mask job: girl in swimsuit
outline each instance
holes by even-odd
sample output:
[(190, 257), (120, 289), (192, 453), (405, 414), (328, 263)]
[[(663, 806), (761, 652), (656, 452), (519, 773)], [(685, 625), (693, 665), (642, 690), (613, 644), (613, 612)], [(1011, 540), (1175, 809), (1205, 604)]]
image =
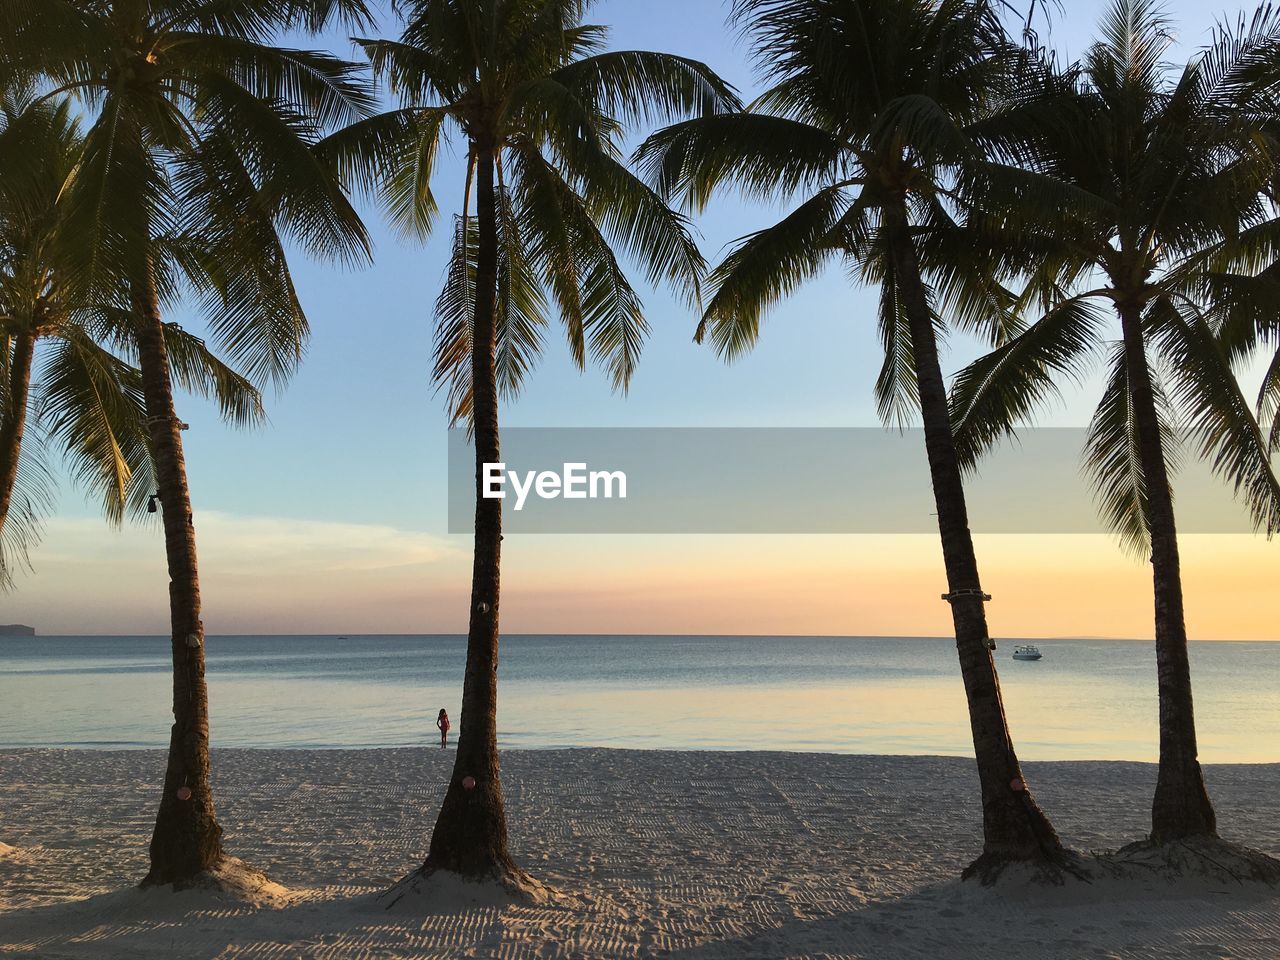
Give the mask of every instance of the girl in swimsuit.
[(446, 711), (443, 707), (439, 712), (437, 722), (437, 726), (441, 733), (441, 748), (447, 747), (447, 740), (450, 727), (450, 721)]

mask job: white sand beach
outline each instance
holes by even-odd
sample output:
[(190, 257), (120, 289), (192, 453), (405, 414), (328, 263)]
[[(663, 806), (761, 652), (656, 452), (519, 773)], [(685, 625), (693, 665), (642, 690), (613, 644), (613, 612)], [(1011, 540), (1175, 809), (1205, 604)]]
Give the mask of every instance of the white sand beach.
[[(782, 958), (1020, 958), (1025, 959), (1280, 958), (1280, 893), (1225, 881), (1111, 880), (1046, 889), (1006, 881), (994, 890), (957, 882), (958, 871), (977, 853), (976, 779), (969, 760), (943, 758), (597, 750), (506, 752), (502, 763), (515, 853), (524, 867), (563, 895), (548, 906), (461, 906), (449, 901), (428, 914), (381, 911), (372, 896), (415, 866), (423, 853), (452, 755), (434, 749), (339, 751), (216, 750), (213, 767), (228, 849), (289, 890), (254, 906), (222, 901), (210, 892), (139, 892), (162, 753), (28, 750), (0, 752), (0, 843), (0, 915), (0, 955), (37, 958), (464, 958), (682, 958), (686, 960), (778, 960)], [(1114, 848), (1143, 834), (1155, 768), (1138, 763), (1060, 762), (1026, 765), (1040, 798), (1070, 844), (1082, 851)], [(1225, 765), (1206, 768), (1225, 836), (1280, 856), (1280, 765)]]

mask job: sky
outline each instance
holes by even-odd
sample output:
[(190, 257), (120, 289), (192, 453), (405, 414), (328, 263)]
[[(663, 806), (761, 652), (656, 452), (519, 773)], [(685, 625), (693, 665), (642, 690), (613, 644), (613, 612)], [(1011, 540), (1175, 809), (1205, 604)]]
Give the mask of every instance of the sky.
[[(270, 423), (249, 433), (232, 431), (198, 398), (179, 398), (200, 551), (205, 623), (208, 633), (439, 633), (465, 630), (471, 539), (446, 533), (446, 408), (430, 383), (431, 313), (448, 253), (447, 230), (420, 246), (398, 240), (371, 207), (365, 212), (376, 243), (375, 265), (356, 271), (294, 257), (295, 277), (314, 332), (306, 362), (284, 391), (269, 397)], [(923, 535), (600, 535), (513, 535), (504, 544), (503, 627), (510, 632), (946, 635), (950, 627), (938, 539)], [(692, 340), (695, 315), (668, 291), (644, 290), (651, 335), (628, 396), (615, 395), (599, 369), (577, 372), (557, 330), (521, 397), (503, 408), (503, 423), (512, 426), (875, 426), (872, 386), (881, 358), (874, 325), (875, 296), (836, 269), (802, 288), (769, 316), (756, 350), (730, 366)], [(30, 572), (0, 602), (0, 622), (29, 622), (46, 634), (167, 633), (167, 595), (162, 539), (156, 522), (109, 529), (83, 494), (65, 482)], [(1151, 636), (1150, 570), (1103, 535), (979, 535), (977, 546), (994, 634), (1009, 637)], [(1189, 631), (1197, 639), (1274, 639), (1280, 637), (1280, 544), (1245, 535), (1189, 535), (1182, 538)], [(611, 25), (613, 47), (661, 49), (702, 59), (748, 95), (755, 89), (745, 50), (725, 25), (721, 0), (600, 0), (592, 20)], [(732, 240), (775, 219), (782, 208), (749, 204), (727, 195), (696, 220), (702, 249), (714, 263)], [(1169, 5), (1183, 58), (1206, 40), (1213, 23), (1245, 6), (1184, 0)], [(1068, 60), (1085, 49), (1105, 2), (1071, 0), (1052, 25), (1051, 42)], [(1083, 426), (1098, 392), (1088, 383), (1040, 421), (1062, 426)], [(462, 201), (457, 151), (442, 162), (436, 193), (447, 211)], [(953, 371), (977, 354), (977, 345), (954, 339), (943, 361)], [(311, 41), (356, 58), (344, 35)], [(199, 320), (180, 311), (173, 317), (199, 332)]]

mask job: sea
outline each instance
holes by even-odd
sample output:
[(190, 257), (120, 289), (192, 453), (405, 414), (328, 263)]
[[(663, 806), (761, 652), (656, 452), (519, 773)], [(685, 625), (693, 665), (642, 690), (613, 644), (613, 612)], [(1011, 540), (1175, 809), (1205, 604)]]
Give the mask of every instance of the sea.
[[(502, 638), (499, 671), (499, 741), (503, 748), (602, 747), (687, 750), (771, 750), (910, 755), (972, 755), (972, 746), (953, 639), (894, 637), (510, 635)], [(210, 636), (206, 644), (214, 746), (310, 749), (439, 745), (434, 718), (445, 707), (458, 731), (466, 643), (463, 636)], [(171, 704), (169, 639), (139, 636), (0, 637), (0, 747), (155, 748), (167, 745)], [(1001, 642), (995, 654), (1015, 744), (1024, 759), (1098, 759), (1152, 761), (1158, 755), (1155, 651), (1150, 641), (1056, 639), (1035, 641), (1044, 656), (1038, 661), (1013, 661), (1014, 640)], [(1280, 762), (1280, 642), (1196, 642), (1190, 646), (1201, 759), (1207, 762)]]

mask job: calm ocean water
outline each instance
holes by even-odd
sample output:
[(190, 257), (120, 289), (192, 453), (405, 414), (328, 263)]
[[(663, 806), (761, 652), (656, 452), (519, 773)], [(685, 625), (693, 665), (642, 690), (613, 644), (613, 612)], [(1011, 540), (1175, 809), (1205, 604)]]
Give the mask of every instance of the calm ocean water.
[[(499, 740), (506, 747), (601, 746), (692, 749), (764, 749), (901, 754), (970, 754), (971, 748), (953, 641), (940, 639), (871, 638), (605, 636), (504, 636), (500, 675)], [(234, 636), (208, 638), (208, 671), (215, 745), (305, 748), (417, 745), (433, 742), (436, 711), (447, 707), (457, 729), (466, 640), (450, 636)], [(0, 746), (159, 747), (167, 743), (170, 692), (168, 640), (154, 637), (45, 637), (34, 639), (0, 638)], [(1025, 759), (1155, 759), (1156, 742), (1155, 666), (1151, 643), (1086, 640), (1037, 641), (1045, 656), (1040, 662), (1012, 662), (1013, 640), (1002, 642), (997, 655), (1015, 739)], [(1208, 762), (1280, 761), (1280, 643), (1193, 643), (1192, 658), (1202, 758)]]

